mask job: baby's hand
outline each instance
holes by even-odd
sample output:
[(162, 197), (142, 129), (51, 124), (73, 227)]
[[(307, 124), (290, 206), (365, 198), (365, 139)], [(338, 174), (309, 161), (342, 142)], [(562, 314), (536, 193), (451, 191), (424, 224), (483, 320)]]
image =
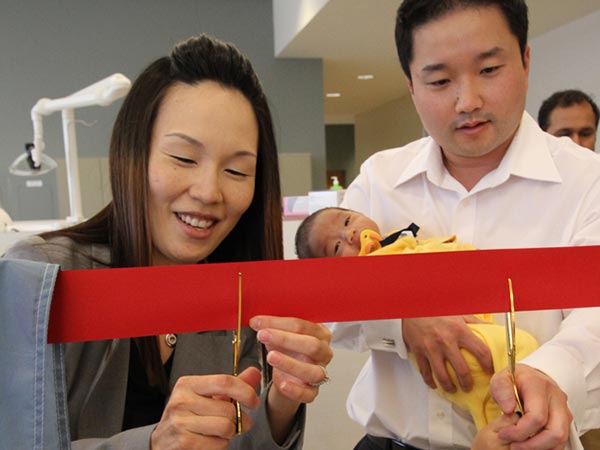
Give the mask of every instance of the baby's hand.
[(481, 429), (477, 434), (472, 445), (471, 450), (508, 450), (510, 447), (510, 442), (500, 439), (498, 433), (500, 430), (508, 426), (513, 425), (520, 419), (515, 413), (511, 415), (503, 415)]

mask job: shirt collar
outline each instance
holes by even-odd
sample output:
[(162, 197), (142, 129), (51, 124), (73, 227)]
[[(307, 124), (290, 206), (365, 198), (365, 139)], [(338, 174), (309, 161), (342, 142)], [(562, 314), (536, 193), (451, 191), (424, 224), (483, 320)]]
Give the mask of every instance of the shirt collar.
[(396, 181), (395, 186), (396, 187), (408, 181), (421, 173), (426, 173), (429, 179), (435, 184), (441, 184), (446, 171), (443, 163), (441, 150), (438, 144), (431, 137), (427, 137), (420, 140), (416, 155), (402, 171)]
[[(561, 182), (562, 179), (551, 155), (544, 134), (535, 121), (528, 113), (524, 112), (519, 128), (500, 165), (482, 179), (474, 189), (479, 190), (495, 186), (505, 181), (512, 175), (528, 179), (551, 182)], [(429, 181), (439, 186), (457, 183), (450, 175), (443, 164), (441, 149), (432, 137), (421, 139), (421, 144), (415, 156), (400, 174), (395, 184), (395, 188), (420, 174), (425, 173)]]
[(506, 171), (507, 175), (513, 175), (524, 178), (541, 181), (556, 182), (562, 182), (561, 177), (550, 152), (545, 134), (531, 116), (525, 111), (520, 126), (501, 164), (496, 171)]

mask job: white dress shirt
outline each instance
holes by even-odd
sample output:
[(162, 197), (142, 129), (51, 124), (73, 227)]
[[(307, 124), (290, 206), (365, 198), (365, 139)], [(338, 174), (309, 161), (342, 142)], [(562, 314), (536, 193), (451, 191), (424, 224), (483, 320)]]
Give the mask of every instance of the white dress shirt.
[[(543, 132), (528, 114), (524, 113), (520, 128), (500, 165), (485, 176), (469, 192), (450, 175), (443, 164), (440, 147), (430, 138), (423, 138), (404, 147), (376, 153), (363, 164), (359, 175), (348, 188), (342, 206), (359, 211), (369, 216), (386, 232), (404, 227), (413, 222), (420, 226), (418, 237), (456, 235), (459, 241), (470, 243), (479, 249), (551, 247), (600, 244), (600, 156), (575, 145), (569, 138), (555, 138)], [(398, 439), (424, 449), (470, 448), (476, 429), (469, 415), (427, 387), (418, 371), (408, 359), (401, 331), (401, 320), (380, 321), (331, 324), (334, 345), (358, 351), (371, 350), (371, 355), (355, 382), (347, 401), (348, 414), (370, 434)], [(568, 395), (570, 408), (574, 416), (570, 448), (581, 448), (576, 435), (600, 425), (600, 307), (575, 310), (556, 310), (516, 313), (517, 326), (537, 337), (540, 348), (521, 362), (539, 369), (551, 376)], [(410, 301), (410, 283), (426, 283), (427, 273), (422, 280), (407, 280), (406, 297), (401, 292), (397, 301)], [(485, 298), (482, 292), (482, 311), (485, 312)], [(600, 260), (582, 263), (600, 264)]]

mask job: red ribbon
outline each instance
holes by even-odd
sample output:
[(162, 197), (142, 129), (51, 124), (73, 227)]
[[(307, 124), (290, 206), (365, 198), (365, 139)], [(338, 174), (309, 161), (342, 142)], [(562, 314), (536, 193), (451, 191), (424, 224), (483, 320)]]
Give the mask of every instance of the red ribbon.
[(512, 278), (516, 309), (520, 311), (600, 306), (600, 246), (537, 249), (486, 250), (363, 257), (334, 258), (94, 270), (61, 271), (56, 282), (50, 317), (48, 341), (54, 343), (213, 330), (235, 329), (237, 320), (238, 271), (243, 274), (243, 324), (247, 326), (249, 318), (261, 314), (298, 317), (317, 322), (350, 321), (452, 315), (507, 311), (509, 307), (508, 278)]

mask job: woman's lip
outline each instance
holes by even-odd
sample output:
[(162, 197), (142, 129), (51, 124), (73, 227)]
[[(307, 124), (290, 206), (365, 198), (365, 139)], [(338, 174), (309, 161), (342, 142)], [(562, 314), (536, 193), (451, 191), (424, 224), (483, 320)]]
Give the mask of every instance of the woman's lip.
[(187, 223), (181, 219), (180, 214), (176, 213), (175, 216), (178, 223), (182, 226), (185, 233), (192, 237), (197, 238), (204, 238), (208, 236), (213, 232), (218, 220), (214, 219), (209, 220), (210, 224), (207, 228), (199, 228)]
[(213, 216), (209, 216), (207, 215), (190, 213), (176, 212), (175, 215), (183, 222), (196, 228), (209, 228), (215, 223), (219, 220)]

